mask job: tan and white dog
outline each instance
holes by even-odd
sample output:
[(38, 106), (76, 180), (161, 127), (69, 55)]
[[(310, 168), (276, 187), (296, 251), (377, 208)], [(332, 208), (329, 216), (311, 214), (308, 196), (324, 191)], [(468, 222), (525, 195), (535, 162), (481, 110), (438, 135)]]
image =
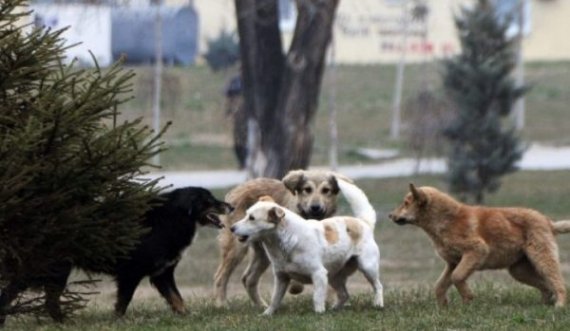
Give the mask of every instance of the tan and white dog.
[[(267, 257), (264, 249), (261, 244), (251, 241), (246, 244), (239, 242), (230, 230), (231, 226), (240, 220), (246, 215), (246, 211), (263, 196), (269, 196), (278, 204), (284, 206), (308, 219), (320, 220), (333, 216), (336, 211), (340, 189), (337, 183), (337, 178), (343, 178), (347, 181), (351, 181), (342, 175), (335, 172), (312, 169), (314, 170), (292, 170), (281, 180), (266, 178), (253, 179), (239, 185), (226, 194), (225, 201), (234, 207), (234, 211), (223, 220), (225, 227), (220, 230), (219, 240), (220, 252), (220, 263), (214, 276), (214, 290), (217, 306), (225, 306), (227, 302), (226, 297), (228, 284), (232, 273), (250, 251), (250, 257), (248, 265), (243, 274), (241, 280), (249, 296), (255, 305), (266, 307), (265, 302), (259, 294), (258, 285), (261, 276), (270, 265), (270, 261)], [(303, 286), (297, 282), (291, 282), (290, 293), (296, 294), (303, 290)]]
[(248, 209), (245, 217), (231, 227), (231, 231), (242, 241), (261, 241), (272, 263), (275, 281), (271, 302), (263, 315), (271, 315), (278, 309), (290, 281), (294, 280), (304, 283), (312, 283), (314, 287), (313, 303), (315, 312), (325, 312), (325, 302), (329, 283), (337, 294), (337, 300), (333, 308), (341, 308), (349, 297), (346, 287), (346, 280), (355, 270), (360, 270), (374, 289), (374, 306), (383, 308), (383, 288), (379, 278), (380, 251), (374, 239), (373, 231), (376, 220), (376, 214), (364, 192), (352, 183), (339, 179), (338, 184), (342, 193), (348, 201), (356, 217), (344, 216), (328, 218), (321, 221), (307, 220), (286, 208), (277, 204), (269, 197), (263, 198)]

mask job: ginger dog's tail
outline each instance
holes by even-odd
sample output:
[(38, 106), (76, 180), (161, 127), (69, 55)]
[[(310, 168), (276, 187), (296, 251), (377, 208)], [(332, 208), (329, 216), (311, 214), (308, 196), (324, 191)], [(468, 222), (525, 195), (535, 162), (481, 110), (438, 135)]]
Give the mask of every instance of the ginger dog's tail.
[(337, 181), (341, 191), (353, 210), (354, 216), (365, 221), (372, 228), (374, 228), (376, 221), (376, 213), (374, 209), (370, 203), (366, 195), (362, 190), (352, 183), (337, 177)]
[(551, 223), (553, 224), (554, 234), (560, 234), (569, 233), (570, 231), (570, 220), (561, 220), (563, 221), (558, 221)]

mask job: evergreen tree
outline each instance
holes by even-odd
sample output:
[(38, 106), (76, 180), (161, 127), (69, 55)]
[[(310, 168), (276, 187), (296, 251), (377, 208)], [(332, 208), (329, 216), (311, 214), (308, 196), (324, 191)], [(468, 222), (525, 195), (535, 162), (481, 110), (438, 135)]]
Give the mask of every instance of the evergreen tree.
[(235, 33), (229, 32), (223, 29), (216, 38), (207, 41), (207, 48), (208, 50), (204, 56), (210, 68), (215, 71), (223, 70), (231, 67), (239, 61), (239, 42), (236, 37)]
[(460, 195), (463, 200), (473, 200), (478, 203), (483, 202), (485, 193), (497, 190), (501, 186), (500, 177), (517, 170), (516, 162), (521, 159), (525, 149), (508, 118), (514, 102), (526, 92), (527, 87), (517, 87), (510, 75), (515, 65), (515, 57), (516, 45), (514, 40), (506, 38), (505, 34), (510, 20), (497, 18), (492, 2), (488, 0), (479, 0), (472, 9), (461, 8), (461, 14), (455, 17), (455, 23), (458, 30), (461, 48), (460, 54), (444, 61), (443, 79), (446, 92), (454, 105), (455, 117), (444, 130), (444, 134), (450, 141), (448, 160), (449, 171), (447, 177), (451, 191)]
[[(141, 125), (140, 120), (119, 123), (117, 106), (127, 100), (132, 72), (123, 70), (118, 64), (106, 69), (79, 69), (63, 63), (65, 47), (61, 35), (63, 30), (53, 31), (25, 26), (20, 23), (30, 13), (17, 9), (26, 4), (23, 0), (3, 0), (0, 4), (0, 285), (3, 289), (12, 280), (40, 280), (51, 275), (61, 262), (92, 270), (102, 271), (109, 270), (116, 259), (128, 253), (144, 230), (138, 223), (148, 207), (149, 200), (156, 196), (158, 189), (156, 181), (144, 181), (139, 178), (151, 157), (161, 150), (160, 135)], [(29, 312), (29, 307), (8, 312)]]

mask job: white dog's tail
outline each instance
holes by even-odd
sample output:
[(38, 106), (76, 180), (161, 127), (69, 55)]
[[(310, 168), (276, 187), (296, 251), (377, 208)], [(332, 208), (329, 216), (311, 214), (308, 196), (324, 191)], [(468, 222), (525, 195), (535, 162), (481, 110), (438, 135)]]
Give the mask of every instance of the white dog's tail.
[(554, 233), (557, 234), (562, 234), (570, 232), (570, 220), (564, 220), (562, 221), (557, 221), (552, 223), (553, 225)]
[(358, 218), (363, 220), (370, 225), (371, 228), (374, 228), (376, 221), (376, 213), (374, 209), (370, 203), (366, 195), (362, 190), (352, 183), (346, 181), (342, 179), (337, 177), (337, 181), (341, 191), (353, 210), (354, 216)]

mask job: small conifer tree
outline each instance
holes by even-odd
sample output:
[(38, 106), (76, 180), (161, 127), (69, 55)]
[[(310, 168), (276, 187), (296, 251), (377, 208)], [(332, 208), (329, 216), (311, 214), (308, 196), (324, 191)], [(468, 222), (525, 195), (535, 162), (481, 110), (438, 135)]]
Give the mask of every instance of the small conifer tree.
[(457, 193), (462, 199), (482, 203), (486, 192), (492, 192), (500, 188), (500, 177), (517, 170), (516, 162), (521, 159), (525, 149), (508, 118), (514, 102), (526, 92), (527, 87), (517, 87), (510, 74), (515, 66), (515, 41), (506, 37), (509, 20), (497, 18), (492, 2), (488, 0), (479, 0), (472, 9), (461, 8), (461, 14), (455, 17), (462, 53), (444, 61), (443, 80), (445, 90), (454, 106), (455, 117), (444, 130), (444, 134), (450, 141), (448, 160), (449, 171), (446, 178), (452, 192)]
[(235, 33), (229, 32), (223, 29), (216, 38), (208, 40), (207, 45), (208, 50), (204, 57), (212, 70), (217, 71), (229, 68), (239, 61), (239, 43), (236, 39)]
[[(8, 284), (16, 280), (41, 282), (42, 277), (49, 277), (63, 262), (89, 270), (110, 271), (115, 260), (127, 254), (137, 242), (143, 230), (138, 223), (148, 207), (149, 202), (158, 192), (157, 181), (144, 181), (139, 178), (152, 156), (161, 150), (160, 135), (141, 125), (140, 120), (120, 122), (117, 106), (127, 100), (132, 72), (123, 70), (118, 64), (108, 68), (79, 69), (72, 64), (64, 64), (64, 46), (61, 32), (25, 26), (27, 11), (25, 0), (3, 0), (0, 4), (0, 292)], [(3, 314), (36, 311), (31, 307), (5, 310)], [(19, 303), (32, 303), (36, 301), (28, 299)]]

